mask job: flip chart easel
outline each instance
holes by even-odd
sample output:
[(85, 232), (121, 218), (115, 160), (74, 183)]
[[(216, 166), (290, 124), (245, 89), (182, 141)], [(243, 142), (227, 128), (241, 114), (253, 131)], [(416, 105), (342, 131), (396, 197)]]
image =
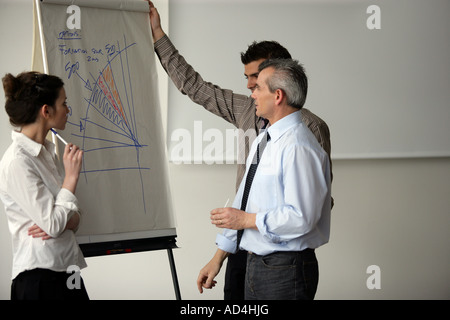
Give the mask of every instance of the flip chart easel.
[(172, 278), (176, 299), (181, 301), (181, 295), (172, 248), (177, 248), (175, 236), (171, 237), (165, 237), (116, 241), (104, 242), (85, 244), (80, 244), (80, 247), (85, 257), (89, 257), (109, 255), (140, 252), (166, 249), (167, 251)]

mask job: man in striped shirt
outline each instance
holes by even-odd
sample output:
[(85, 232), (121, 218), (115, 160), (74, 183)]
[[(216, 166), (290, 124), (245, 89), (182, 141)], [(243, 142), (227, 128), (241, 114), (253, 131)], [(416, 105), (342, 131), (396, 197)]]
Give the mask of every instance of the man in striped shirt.
[[(240, 137), (238, 169), (237, 168), (236, 189), (238, 188), (245, 173), (245, 160), (248, 156), (249, 150), (254, 138), (258, 135), (260, 130), (266, 123), (265, 119), (258, 117), (255, 113), (255, 101), (249, 96), (235, 93), (231, 90), (225, 89), (206, 81), (183, 58), (162, 29), (158, 12), (151, 1), (149, 1), (151, 25), (155, 51), (158, 56), (163, 67), (179, 91), (187, 96), (194, 102), (202, 106), (207, 110), (229, 122), (239, 129), (239, 134), (250, 138)], [(246, 52), (241, 54), (241, 59), (244, 66), (244, 73), (248, 80), (247, 88), (253, 92), (257, 77), (259, 64), (268, 58), (288, 59), (292, 58), (287, 50), (276, 42), (272, 41), (264, 41), (250, 45)], [(224, 288), (225, 300), (243, 300), (246, 262), (246, 252), (240, 251), (228, 257)], [(301, 118), (302, 122), (309, 128), (330, 158), (331, 152), (330, 133), (327, 124), (320, 118), (307, 109), (302, 107)], [(251, 135), (245, 134), (252, 130), (255, 134)]]

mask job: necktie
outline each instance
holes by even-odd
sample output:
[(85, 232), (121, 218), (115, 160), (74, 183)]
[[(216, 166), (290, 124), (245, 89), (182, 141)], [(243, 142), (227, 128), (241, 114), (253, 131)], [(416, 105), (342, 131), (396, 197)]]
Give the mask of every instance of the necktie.
[[(245, 211), (246, 209), (248, 197), (253, 179), (255, 175), (260, 159), (268, 141), (270, 141), (270, 136), (268, 132), (266, 132), (259, 144), (258, 143), (257, 149), (247, 174), (243, 196), (241, 203), (241, 210)], [(240, 241), (241, 241), (244, 230), (238, 230), (237, 235), (237, 240), (236, 249), (239, 250)]]

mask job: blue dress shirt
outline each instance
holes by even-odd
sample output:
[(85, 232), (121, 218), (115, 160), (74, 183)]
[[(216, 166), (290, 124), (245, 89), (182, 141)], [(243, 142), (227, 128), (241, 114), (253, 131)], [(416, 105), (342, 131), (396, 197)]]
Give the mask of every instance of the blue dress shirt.
[[(330, 169), (328, 156), (309, 129), (303, 124), (297, 111), (277, 121), (267, 129), (271, 137), (263, 153), (250, 190), (246, 212), (251, 213), (256, 213), (256, 225), (258, 230), (246, 229), (243, 235), (240, 245), (241, 249), (260, 255), (265, 255), (279, 251), (299, 251), (309, 248), (316, 248), (328, 242), (330, 230), (331, 194)], [(237, 230), (224, 229), (223, 234), (218, 234), (216, 241), (219, 249), (232, 253), (236, 251)], [(232, 207), (240, 208), (246, 177), (257, 146), (264, 134), (262, 131), (252, 145), (246, 165), (246, 172), (234, 200)]]

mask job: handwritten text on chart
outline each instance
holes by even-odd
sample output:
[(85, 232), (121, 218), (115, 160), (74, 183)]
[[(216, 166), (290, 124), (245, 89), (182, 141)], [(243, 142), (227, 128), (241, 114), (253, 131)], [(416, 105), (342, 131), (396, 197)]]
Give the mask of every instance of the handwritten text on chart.
[(104, 47), (96, 48), (81, 48), (76, 46), (72, 44), (70, 40), (82, 40), (82, 36), (81, 31), (72, 31), (64, 30), (58, 33), (58, 40), (68, 41), (69, 44), (65, 43), (60, 43), (58, 46), (59, 53), (65, 56), (70, 55), (84, 55), (87, 62), (99, 62), (99, 56), (111, 56), (117, 53), (116, 45), (107, 43)]

